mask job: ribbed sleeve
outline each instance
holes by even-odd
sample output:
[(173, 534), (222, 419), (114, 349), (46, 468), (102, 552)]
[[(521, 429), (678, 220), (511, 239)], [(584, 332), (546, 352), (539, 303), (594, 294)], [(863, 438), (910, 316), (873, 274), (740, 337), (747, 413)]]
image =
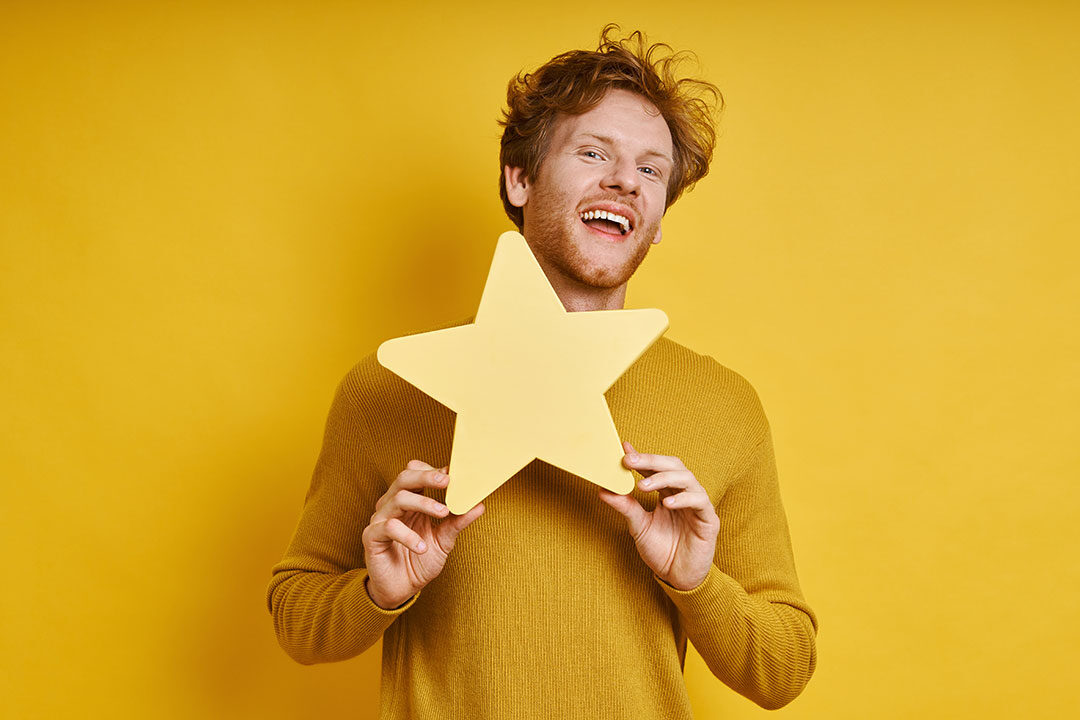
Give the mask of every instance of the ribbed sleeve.
[(687, 634), (714, 675), (730, 687), (766, 709), (782, 707), (800, 694), (812, 675), (816, 664), (816, 618), (799, 591), (786, 518), (781, 501), (770, 431), (766, 427), (764, 437), (756, 443), (740, 471), (715, 507), (721, 520), (715, 562), (703, 584), (689, 591), (680, 591), (660, 581), (663, 589), (678, 609)]
[(387, 489), (368, 456), (370, 441), (364, 421), (349, 394), (346, 381), (338, 386), (327, 420), (322, 449), (315, 468), (301, 519), (285, 557), (274, 569), (267, 596), (279, 644), (293, 659), (306, 664), (351, 658), (374, 644), (392, 622), (416, 600), (416, 595), (404, 606), (388, 611), (374, 604), (365, 588), (366, 573), (361, 535), (374, 508), (374, 501)]
[(365, 588), (366, 570), (360, 569), (338, 574), (304, 570), (295, 566), (281, 572), (271, 598), (271, 604), (279, 643), (293, 659), (304, 664), (344, 660), (359, 654), (375, 643), (394, 620), (415, 602), (419, 595), (415, 595), (404, 605), (393, 610), (384, 610), (372, 602)]
[(810, 616), (802, 610), (788, 605), (750, 596), (736, 581), (713, 566), (702, 585), (689, 591), (680, 591), (657, 579), (678, 610), (688, 636), (714, 675), (732, 689), (766, 709), (776, 709), (789, 703), (800, 694), (813, 673), (816, 662), (814, 635), (816, 631)]

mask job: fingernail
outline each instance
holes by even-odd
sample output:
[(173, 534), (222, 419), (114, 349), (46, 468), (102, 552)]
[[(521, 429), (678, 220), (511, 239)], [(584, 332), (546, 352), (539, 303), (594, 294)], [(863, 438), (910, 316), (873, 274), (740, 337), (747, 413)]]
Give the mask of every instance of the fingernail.
[(650, 487), (651, 487), (652, 483), (650, 481), (646, 480), (642, 480), (639, 484), (642, 489), (646, 489)]
[(417, 545), (417, 551), (422, 552), (426, 549), (426, 544), (424, 541), (420, 541)]
[(630, 453), (626, 456), (628, 461), (633, 462), (637, 462), (639, 459), (639, 455), (636, 453)]

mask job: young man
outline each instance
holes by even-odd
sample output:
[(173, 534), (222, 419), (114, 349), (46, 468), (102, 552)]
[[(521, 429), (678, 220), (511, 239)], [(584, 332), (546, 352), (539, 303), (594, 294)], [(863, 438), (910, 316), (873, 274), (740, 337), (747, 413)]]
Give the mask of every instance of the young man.
[[(717, 678), (765, 708), (781, 707), (800, 693), (814, 671), (816, 621), (799, 588), (776, 477), (769, 427), (755, 392), (743, 378), (712, 360), (662, 337), (605, 394), (627, 453), (623, 462), (643, 476), (632, 495), (618, 496), (536, 460), (465, 515), (451, 516), (444, 504), (454, 414), (367, 357), (349, 372), (338, 388), (301, 520), (285, 558), (276, 566), (267, 596), (280, 644), (300, 663), (352, 658), (383, 636), (382, 717), (600, 717), (679, 718), (691, 715), (681, 672), (689, 638)], [(555, 57), (536, 72), (510, 81), (502, 144), (501, 194), (508, 214), (522, 232), (565, 307), (571, 311), (623, 308), (628, 279), (661, 236), (661, 218), (682, 191), (706, 173), (714, 137), (709, 106), (686, 90), (710, 91), (708, 84), (674, 78), (672, 58), (649, 62), (657, 53), (639, 34), (613, 41), (608, 27), (596, 52), (575, 51)]]

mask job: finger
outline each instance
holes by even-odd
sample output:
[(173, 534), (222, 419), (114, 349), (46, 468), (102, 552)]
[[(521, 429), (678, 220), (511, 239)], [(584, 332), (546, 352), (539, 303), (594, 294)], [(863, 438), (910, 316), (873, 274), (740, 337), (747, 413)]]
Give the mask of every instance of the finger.
[(365, 530), (365, 542), (373, 544), (386, 544), (392, 542), (398, 542), (406, 548), (418, 553), (424, 553), (427, 548), (426, 544), (418, 534), (398, 519), (394, 519), (373, 523)]
[(635, 468), (626, 458), (632, 454), (636, 454), (636, 451), (632, 445), (632, 444), (627, 441), (623, 441), (624, 456), (622, 462), (627, 467), (635, 470), (644, 477), (652, 475), (654, 471), (644, 468)]
[[(426, 488), (445, 488), (448, 483), (448, 477), (445, 473), (430, 466), (414, 460), (409, 463), (410, 467), (400, 473), (391, 484), (385, 493), (375, 502), (377, 511), (401, 490), (417, 491)], [(424, 465), (426, 469), (419, 467), (419, 465)]]
[(644, 474), (648, 471), (657, 472), (687, 469), (679, 457), (662, 455), (642, 453), (631, 450), (626, 453), (623, 460), (625, 465)]
[(623, 440), (622, 445), (624, 452), (624, 456), (622, 460), (623, 464), (628, 468), (632, 468), (632, 463), (627, 459), (633, 455), (637, 455), (637, 452), (631, 443)]
[(704, 489), (694, 475), (688, 470), (674, 470), (672, 471), (657, 472), (639, 481), (637, 486), (644, 491), (669, 490), (679, 492), (683, 491), (696, 492), (704, 492)]
[(387, 520), (396, 517), (400, 517), (408, 512), (417, 512), (437, 518), (445, 517), (449, 512), (448, 508), (443, 504), (432, 498), (407, 490), (399, 490), (386, 502), (376, 512), (372, 517), (373, 522), (379, 519)]
[(408, 469), (401, 472), (390, 486), (398, 489), (417, 490), (429, 487), (442, 487), (446, 485), (447, 474), (441, 470), (429, 466), (424, 469)]
[(409, 460), (403, 471), (397, 474), (390, 486), (395, 486), (411, 490), (424, 487), (425, 482), (439, 475), (446, 475), (442, 467), (436, 468), (421, 460)]
[(648, 525), (649, 514), (636, 499), (629, 495), (621, 495), (602, 489), (598, 492), (600, 499), (624, 516), (627, 522), (630, 533), (635, 538), (639, 537)]
[(475, 520), (482, 515), (485, 510), (484, 506), (481, 502), (462, 515), (454, 515), (440, 523), (436, 530), (435, 537), (441, 548), (448, 554), (455, 546), (457, 535)]
[(661, 500), (664, 506), (670, 510), (692, 510), (703, 520), (710, 520), (716, 516), (715, 511), (707, 494), (695, 492), (683, 492), (666, 497)]

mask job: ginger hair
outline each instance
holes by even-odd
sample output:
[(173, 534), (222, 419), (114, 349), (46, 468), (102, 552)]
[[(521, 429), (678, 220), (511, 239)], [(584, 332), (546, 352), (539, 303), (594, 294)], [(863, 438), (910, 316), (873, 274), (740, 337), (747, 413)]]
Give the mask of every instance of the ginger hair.
[(716, 86), (706, 81), (688, 77), (679, 78), (676, 71), (683, 62), (694, 57), (690, 52), (675, 52), (665, 43), (648, 44), (642, 31), (635, 31), (623, 39), (617, 39), (618, 24), (607, 24), (601, 32), (597, 51), (575, 50), (557, 55), (532, 73), (520, 73), (508, 82), (507, 104), (498, 123), (503, 127), (500, 155), (500, 195), (507, 215), (521, 231), (524, 224), (524, 210), (509, 203), (502, 170), (506, 166), (523, 168), (526, 179), (536, 180), (547, 151), (554, 126), (560, 114), (581, 115), (596, 106), (610, 89), (625, 89), (644, 97), (658, 109), (671, 132), (674, 152), (673, 171), (667, 183), (665, 210), (708, 172), (716, 139), (715, 118), (724, 107), (723, 97)]

